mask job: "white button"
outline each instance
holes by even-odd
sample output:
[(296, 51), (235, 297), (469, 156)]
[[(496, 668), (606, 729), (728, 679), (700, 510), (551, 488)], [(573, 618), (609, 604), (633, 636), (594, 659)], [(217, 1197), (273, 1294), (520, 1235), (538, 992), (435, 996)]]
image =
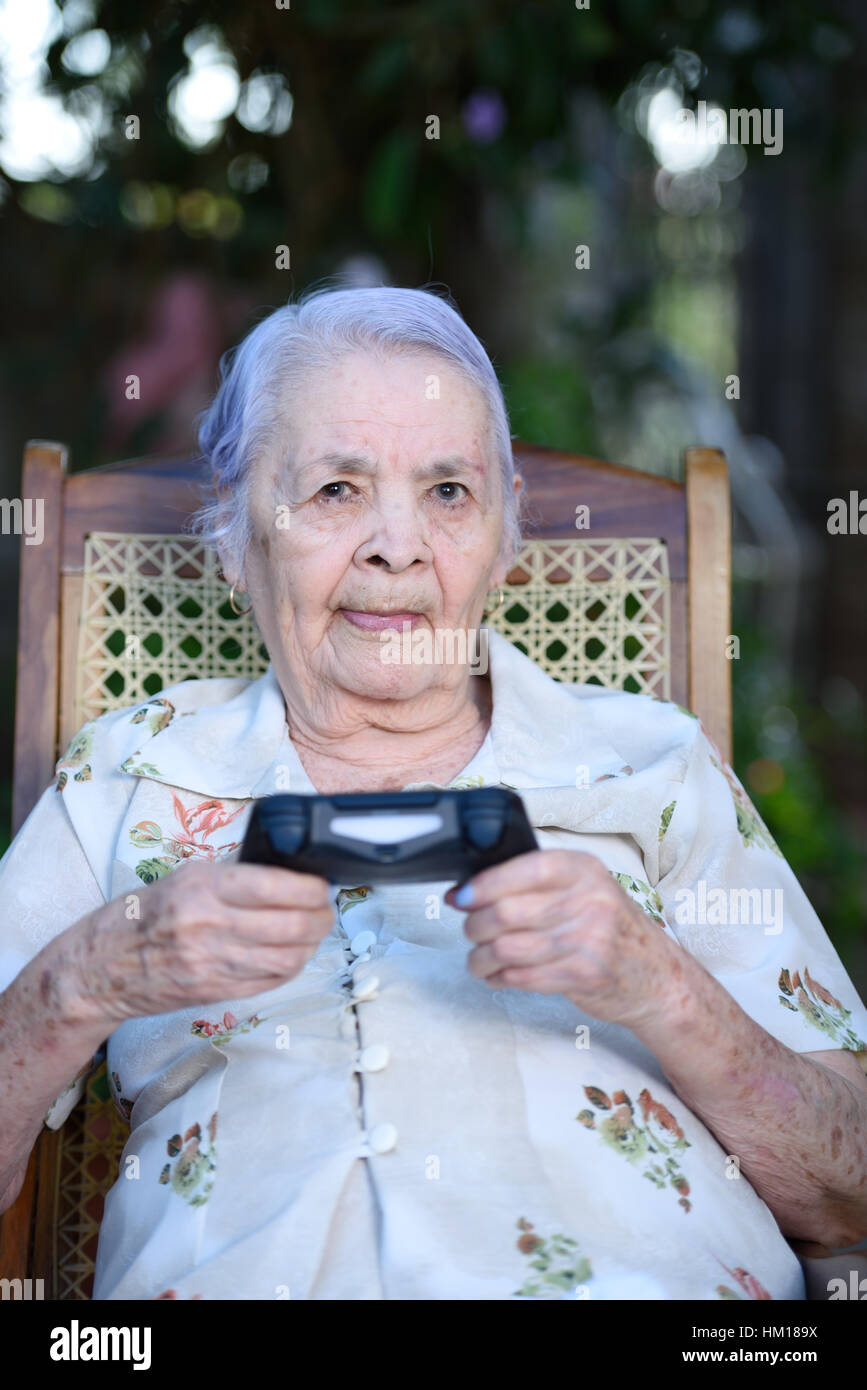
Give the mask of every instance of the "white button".
[(355, 985), (353, 992), (353, 998), (357, 1000), (367, 1000), (375, 995), (379, 987), (380, 982), (378, 977), (374, 976), (370, 976)]
[(387, 1153), (395, 1147), (398, 1135), (396, 1127), (391, 1122), (385, 1122), (376, 1126), (369, 1134), (369, 1143), (374, 1152), (378, 1154)]
[(369, 1072), (381, 1071), (388, 1063), (390, 1055), (388, 1047), (383, 1044), (371, 1044), (361, 1050), (359, 1057), (359, 1062), (362, 1070)]
[(378, 941), (375, 933), (369, 930), (365, 930), (358, 933), (350, 942), (350, 949), (354, 955), (359, 956), (366, 951)]

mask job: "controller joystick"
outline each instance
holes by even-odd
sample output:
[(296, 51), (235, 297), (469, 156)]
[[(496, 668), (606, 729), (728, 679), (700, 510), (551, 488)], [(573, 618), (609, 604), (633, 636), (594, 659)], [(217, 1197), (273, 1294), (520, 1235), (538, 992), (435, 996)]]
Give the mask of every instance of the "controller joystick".
[(468, 841), (479, 850), (491, 849), (500, 839), (504, 829), (505, 819), (502, 808), (490, 805), (468, 806), (463, 815), (463, 828)]
[(282, 852), (288, 855), (296, 854), (302, 847), (307, 837), (308, 824), (306, 815), (302, 812), (290, 811), (291, 812), (267, 816), (267, 829), (273, 843), (279, 843)]

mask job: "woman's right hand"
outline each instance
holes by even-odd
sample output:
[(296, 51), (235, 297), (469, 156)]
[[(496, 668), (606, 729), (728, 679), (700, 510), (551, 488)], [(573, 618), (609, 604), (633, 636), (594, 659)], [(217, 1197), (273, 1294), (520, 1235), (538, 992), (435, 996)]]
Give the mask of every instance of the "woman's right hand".
[(259, 994), (275, 988), (298, 975), (335, 924), (327, 880), (280, 867), (241, 863), (221, 864), (190, 862), (132, 894), (122, 894), (69, 928), (63, 945), (64, 993), (75, 1017), (98, 1024), (105, 1022), (107, 1037), (123, 1020)]

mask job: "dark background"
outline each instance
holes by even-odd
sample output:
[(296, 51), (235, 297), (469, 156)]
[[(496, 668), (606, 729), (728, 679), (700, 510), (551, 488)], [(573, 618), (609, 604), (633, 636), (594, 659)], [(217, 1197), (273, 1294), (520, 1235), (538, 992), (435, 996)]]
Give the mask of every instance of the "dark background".
[[(865, 536), (828, 533), (828, 501), (867, 487), (862, 459), (867, 345), (866, 11), (853, 0), (779, 5), (695, 0), (594, 0), (587, 11), (566, 2), (300, 0), (289, 10), (235, 0), (0, 0), (0, 247), (4, 305), (0, 361), (0, 493), (19, 496), (22, 446), (32, 436), (68, 442), (73, 470), (145, 453), (193, 448), (192, 418), (215, 390), (218, 355), (271, 309), (311, 282), (338, 275), (350, 283), (445, 284), (494, 358), (518, 436), (678, 477), (685, 445), (718, 445), (729, 457), (735, 510), (735, 767), (794, 868), (863, 995), (867, 992)], [(665, 110), (704, 101), (722, 108), (780, 108), (784, 148), (771, 157), (758, 145), (673, 154)], [(0, 534), (3, 726), (0, 732), (0, 848), (8, 844), (19, 537)], [(133, 370), (142, 377), (142, 400), (126, 401), (123, 380)], [(575, 269), (576, 245), (590, 246), (591, 268)], [(726, 378), (738, 375), (739, 399), (727, 399)], [(277, 269), (277, 247), (288, 246), (290, 269)], [(139, 139), (127, 138), (129, 115), (140, 118)], [(439, 139), (426, 139), (430, 116), (439, 117)]]

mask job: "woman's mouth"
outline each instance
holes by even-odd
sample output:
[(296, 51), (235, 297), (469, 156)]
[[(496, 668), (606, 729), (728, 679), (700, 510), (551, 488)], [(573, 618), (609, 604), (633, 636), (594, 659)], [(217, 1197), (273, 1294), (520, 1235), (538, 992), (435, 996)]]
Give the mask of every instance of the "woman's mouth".
[(347, 621), (360, 628), (372, 631), (381, 631), (391, 629), (402, 632), (404, 625), (415, 626), (422, 621), (423, 614), (415, 612), (392, 612), (384, 613), (372, 611), (363, 611), (344, 609), (339, 610)]

